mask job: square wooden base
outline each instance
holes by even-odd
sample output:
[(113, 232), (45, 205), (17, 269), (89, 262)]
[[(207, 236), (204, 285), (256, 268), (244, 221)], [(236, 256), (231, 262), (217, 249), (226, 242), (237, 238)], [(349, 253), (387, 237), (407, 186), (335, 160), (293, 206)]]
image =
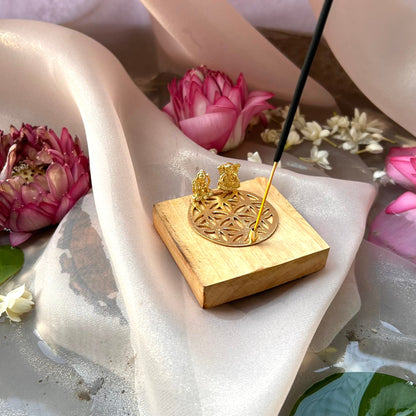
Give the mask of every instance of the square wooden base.
[[(154, 205), (153, 212), (154, 225), (187, 281), (200, 305), (205, 308), (211, 307), (263, 291), (320, 270), (325, 266), (329, 250), (329, 246), (281, 194), (272, 186), (269, 192), (268, 200), (278, 212), (279, 224), (275, 233), (268, 239), (256, 245), (245, 247), (229, 247), (216, 244), (198, 235), (188, 222), (188, 213), (191, 196), (165, 201)], [(258, 178), (241, 183), (240, 189), (253, 192), (262, 198), (267, 184), (267, 178)]]

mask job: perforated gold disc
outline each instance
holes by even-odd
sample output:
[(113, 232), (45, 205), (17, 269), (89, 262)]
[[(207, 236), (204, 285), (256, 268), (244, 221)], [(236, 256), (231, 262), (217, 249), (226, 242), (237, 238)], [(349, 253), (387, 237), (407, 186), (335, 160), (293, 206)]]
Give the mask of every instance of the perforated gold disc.
[[(240, 190), (227, 192), (227, 191), (215, 190), (212, 195), (205, 198), (200, 201), (192, 201), (189, 211), (189, 221), (194, 230), (203, 237), (220, 245), (241, 247), (253, 245), (249, 238), (249, 234), (255, 223), (262, 202), (262, 198), (253, 193)], [(278, 225), (278, 214), (271, 204), (266, 201), (264, 208), (257, 230), (258, 238), (254, 244), (257, 244), (269, 238), (275, 231)]]

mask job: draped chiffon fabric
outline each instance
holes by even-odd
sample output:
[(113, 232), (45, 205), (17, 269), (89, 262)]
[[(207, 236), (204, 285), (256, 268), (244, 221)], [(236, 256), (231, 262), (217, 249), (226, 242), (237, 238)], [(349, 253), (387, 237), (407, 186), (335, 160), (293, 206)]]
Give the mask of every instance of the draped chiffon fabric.
[[(24, 277), (34, 292), (36, 303), (36, 325), (43, 339), (51, 345), (59, 345), (93, 361), (126, 379), (133, 376), (126, 363), (134, 359), (134, 386), (140, 415), (275, 416), (279, 412), (304, 356), (325, 313), (337, 295), (354, 299), (353, 307), (340, 312), (336, 320), (326, 320), (311, 345), (316, 350), (324, 348), (343, 324), (359, 307), (354, 280), (353, 263), (364, 234), (367, 215), (376, 194), (375, 186), (365, 183), (304, 175), (283, 169), (278, 170), (274, 184), (331, 246), (328, 264), (324, 270), (290, 284), (210, 310), (201, 310), (179, 270), (152, 226), (152, 205), (160, 201), (190, 194), (192, 178), (201, 167), (214, 177), (217, 166), (228, 159), (204, 150), (184, 136), (161, 111), (143, 95), (114, 56), (100, 44), (76, 31), (45, 23), (3, 19), (0, 23), (1, 82), (0, 95), (9, 99), (0, 104), (1, 129), (19, 123), (45, 124), (57, 130), (64, 126), (79, 137), (90, 157), (93, 192), (80, 201), (55, 231), (33, 267)], [(273, 91), (280, 98), (289, 99), (299, 72), (225, 2), (188, 2), (145, 0), (144, 4), (152, 15), (161, 65), (177, 69), (192, 64), (205, 63), (234, 75), (243, 71), (250, 85)], [(74, 291), (74, 281), (80, 278), (81, 268), (65, 266), (68, 258), (75, 258), (74, 242), (84, 240), (89, 244), (93, 238), (100, 256), (92, 254), (82, 275), (87, 281), (99, 268), (111, 284), (98, 294), (99, 282), (87, 293)], [(329, 107), (335, 105), (332, 97), (317, 83), (310, 81), (303, 97), (306, 103)], [(239, 160), (242, 180), (269, 175), (270, 166)]]

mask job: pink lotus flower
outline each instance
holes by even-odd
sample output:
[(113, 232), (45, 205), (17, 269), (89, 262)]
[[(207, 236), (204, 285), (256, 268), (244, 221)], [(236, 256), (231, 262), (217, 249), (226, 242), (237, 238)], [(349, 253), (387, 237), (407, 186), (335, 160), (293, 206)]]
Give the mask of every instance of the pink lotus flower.
[(80, 149), (77, 136), (74, 141), (65, 127), (60, 138), (52, 130), (45, 127), (33, 127), (27, 124), (19, 130), (12, 126), (9, 134), (4, 135), (0, 129), (0, 229), (10, 231), (10, 241), (13, 246), (19, 245), (28, 239), (34, 231), (59, 222), (72, 207), (80, 197), (86, 194), (90, 188), (89, 163), (87, 158)]
[[(386, 247), (400, 255), (416, 263), (416, 194), (408, 190), (392, 202), (377, 216), (371, 225), (368, 239), (375, 244)], [(408, 148), (392, 148), (389, 153), (386, 159), (386, 172), (396, 183), (410, 190), (416, 190), (416, 147), (410, 147)]]
[(242, 73), (234, 86), (229, 77), (222, 72), (210, 70), (205, 65), (194, 69), (189, 70), (180, 81), (173, 80), (168, 87), (170, 94), (171, 100), (163, 109), (183, 132), (196, 143), (209, 150), (226, 151), (238, 146), (244, 139), (245, 131), (251, 119), (256, 116), (264, 110), (275, 108), (265, 101), (274, 95), (271, 93), (256, 90), (249, 93)]
[(406, 147), (402, 148), (396, 147), (391, 148), (387, 157), (386, 158), (386, 171), (389, 177), (390, 177), (398, 184), (409, 190), (416, 191), (416, 147)]

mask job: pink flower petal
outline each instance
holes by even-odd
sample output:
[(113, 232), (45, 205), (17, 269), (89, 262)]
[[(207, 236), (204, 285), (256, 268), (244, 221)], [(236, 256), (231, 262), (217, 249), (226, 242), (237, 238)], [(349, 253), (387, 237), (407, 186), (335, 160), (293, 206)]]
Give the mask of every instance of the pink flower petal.
[(190, 117), (196, 117), (202, 115), (206, 113), (207, 106), (211, 104), (210, 103), (209, 101), (200, 90), (197, 90), (194, 95), (192, 101), (192, 103), (190, 103)]
[(239, 88), (234, 86), (228, 95), (228, 99), (232, 102), (238, 111), (241, 111), (244, 105), (244, 98), (241, 94), (241, 92)]
[(242, 99), (242, 105), (245, 106), (248, 96), (248, 89), (246, 84), (245, 79), (242, 73), (241, 72), (237, 80), (236, 85), (240, 92)]
[(180, 126), (184, 134), (203, 147), (209, 150), (215, 148), (216, 150), (221, 151), (225, 144), (234, 126), (236, 118), (234, 110), (225, 110), (221, 112), (211, 113), (181, 121)]
[[(213, 71), (204, 66), (189, 70), (179, 82), (175, 80), (168, 87), (171, 97), (170, 103), (165, 106), (163, 110), (172, 118), (188, 137), (207, 149), (215, 148), (220, 152), (227, 140), (227, 136), (231, 138), (231, 145), (227, 149), (238, 145), (244, 138), (246, 128), (251, 119), (266, 109), (275, 108), (265, 101), (274, 95), (268, 92), (256, 91), (249, 94), (243, 74), (240, 74), (235, 85), (227, 75), (219, 71)], [(226, 109), (228, 113), (220, 116)], [(223, 122), (230, 123), (227, 127)], [(236, 126), (237, 117), (239, 121)]]
[(215, 104), (207, 106), (207, 113), (216, 112), (220, 112), (224, 110), (222, 109), (228, 109), (233, 110), (237, 112), (239, 111), (235, 106), (232, 101), (230, 101), (227, 97), (223, 96), (221, 96), (216, 100)]
[(178, 122), (178, 120), (176, 114), (174, 110), (174, 107), (172, 103), (173, 102), (169, 102), (168, 104), (163, 107), (163, 111), (167, 113), (171, 118), (174, 122), (176, 125)]
[(59, 199), (65, 195), (68, 190), (68, 184), (69, 186), (68, 179), (64, 167), (59, 164), (55, 163), (49, 166), (46, 172), (46, 177), (48, 182), (49, 188), (54, 198)]
[(391, 250), (401, 256), (406, 258), (415, 263), (416, 263), (416, 208), (396, 215), (387, 214), (383, 211), (377, 216), (371, 225), (368, 240), (373, 243)]
[(386, 159), (386, 171), (389, 177), (393, 179), (395, 183), (409, 190), (416, 191), (416, 169), (415, 165), (412, 161), (416, 156), (416, 147), (408, 148), (402, 148), (392, 147)]
[(415, 157), (416, 155), (416, 147), (391, 147), (389, 151), (388, 158), (392, 157), (403, 156)]
[(91, 186), (90, 187), (90, 183), (89, 172), (88, 174), (87, 172), (82, 175), (74, 185), (70, 188), (69, 193), (71, 197), (74, 201), (78, 201), (77, 200), (88, 192)]
[(22, 244), (31, 237), (32, 233), (26, 232), (11, 232), (9, 235), (10, 242), (11, 246), (15, 247), (21, 244)]
[(213, 77), (209, 76), (210, 77), (207, 77), (204, 83), (204, 87), (203, 91), (206, 95), (209, 102), (209, 103), (213, 104), (215, 101), (217, 96), (223, 95), (216, 81)]
[(404, 212), (409, 210), (416, 209), (416, 194), (411, 192), (406, 192), (400, 196), (386, 207), (385, 212), (388, 214), (396, 214)]
[(69, 211), (73, 206), (75, 204), (76, 200), (72, 199), (69, 195), (65, 195), (61, 200), (55, 215), (54, 222), (57, 223), (61, 221), (62, 219)]
[(0, 173), (0, 181), (3, 181), (7, 179), (11, 176), (11, 173), (17, 157), (17, 145), (13, 144), (9, 149), (6, 160), (6, 162), (2, 169)]
[(36, 205), (32, 204), (28, 204), (23, 207), (18, 211), (16, 211), (16, 215), (14, 219), (12, 215), (10, 219), (13, 226), (12, 229), (21, 231), (26, 232), (37, 230), (43, 228), (52, 224), (53, 218), (41, 209)]

